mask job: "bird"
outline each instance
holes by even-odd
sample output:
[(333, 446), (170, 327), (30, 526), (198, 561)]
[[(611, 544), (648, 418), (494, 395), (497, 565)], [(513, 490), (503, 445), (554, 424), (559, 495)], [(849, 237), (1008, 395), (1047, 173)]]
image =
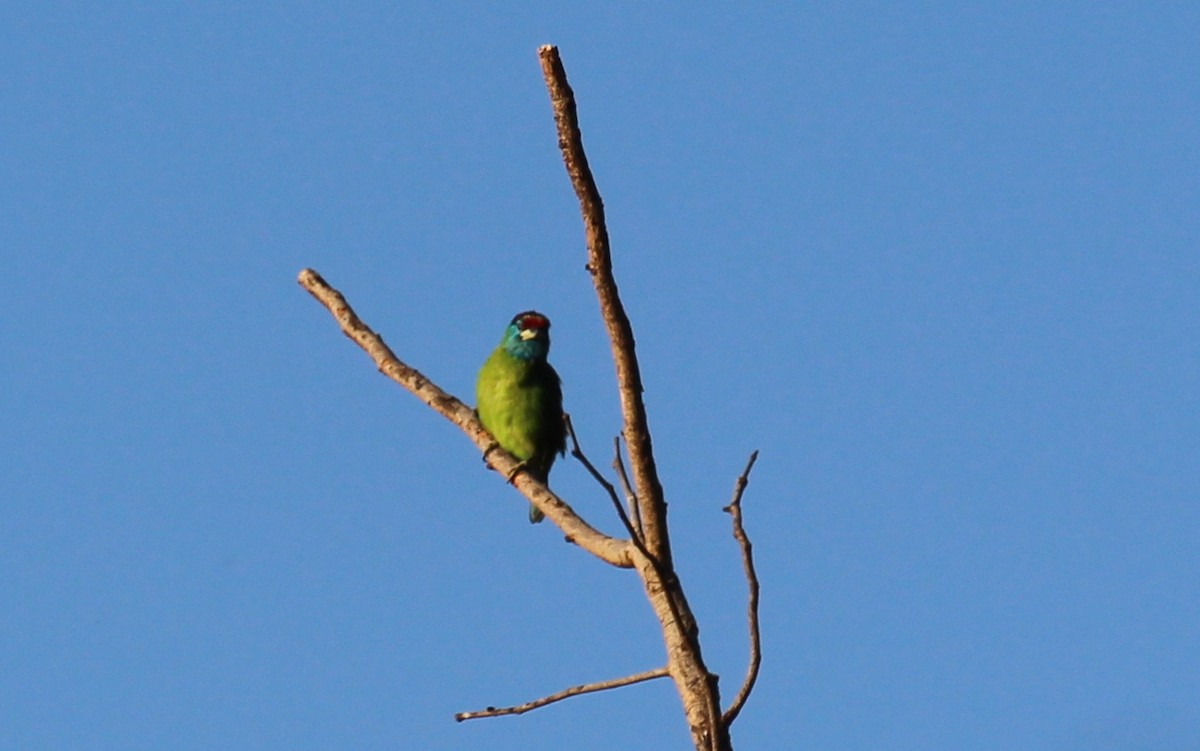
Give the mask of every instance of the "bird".
[[(550, 321), (545, 315), (529, 309), (514, 316), (505, 331), (500, 343), (486, 360), (479, 372), (476, 387), (477, 413), (481, 422), (501, 447), (521, 461), (517, 471), (523, 469), (544, 485), (557, 456), (566, 451), (566, 429), (563, 413), (561, 380), (547, 359), (550, 346)], [(545, 515), (531, 504), (529, 518), (531, 523), (541, 522)]]

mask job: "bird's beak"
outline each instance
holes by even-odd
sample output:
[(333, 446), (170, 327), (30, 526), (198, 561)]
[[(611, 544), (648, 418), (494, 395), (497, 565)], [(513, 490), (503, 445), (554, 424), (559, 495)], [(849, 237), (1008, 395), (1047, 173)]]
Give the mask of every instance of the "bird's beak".
[(519, 332), (519, 337), (523, 340), (529, 340), (537, 337), (538, 333), (536, 329), (524, 329)]

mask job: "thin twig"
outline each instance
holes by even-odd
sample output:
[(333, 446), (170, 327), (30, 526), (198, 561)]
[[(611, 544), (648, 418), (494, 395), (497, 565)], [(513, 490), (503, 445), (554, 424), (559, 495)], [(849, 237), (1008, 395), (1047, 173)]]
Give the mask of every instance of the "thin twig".
[[(603, 477), (586, 456), (582, 450), (569, 415), (564, 413), (564, 421), (572, 446), (571, 453), (606, 491), (622, 523), (630, 535), (631, 542), (650, 564), (665, 587), (672, 586), (678, 589), (679, 584), (673, 570), (669, 570), (648, 551), (640, 534), (633, 526), (629, 518), (624, 511), (616, 494), (614, 486)], [(681, 624), (685, 623), (675, 599), (668, 596), (667, 605), (675, 621)]]
[(485, 710), (457, 713), (454, 719), (459, 722), (472, 719), (510, 715), (518, 715), (573, 696), (622, 687), (667, 676), (669, 674), (666, 666), (656, 669), (617, 679), (571, 687), (562, 691), (518, 706), (501, 708), (489, 707)]
[(755, 570), (752, 553), (752, 546), (743, 526), (741, 503), (742, 497), (749, 480), (749, 476), (759, 454), (756, 449), (750, 456), (745, 468), (736, 481), (732, 502), (724, 510), (732, 516), (733, 534), (740, 547), (744, 571), (748, 584), (748, 614), (750, 645), (749, 666), (743, 683), (731, 704), (722, 716), (722, 723), (727, 727), (735, 720), (748, 698), (757, 679), (761, 662), (761, 644), (758, 609), (759, 601), (759, 583)]
[(636, 495), (633, 490), (622, 458), (621, 443), (621, 438), (618, 434), (614, 439), (614, 456), (613, 467), (616, 472), (625, 495), (631, 518), (635, 527), (640, 532), (642, 528), (640, 513)]
[[(412, 393), (437, 412), (463, 430), (484, 455), (485, 460), (504, 477), (510, 477), (521, 464), (510, 453), (498, 448), (495, 440), (479, 421), (473, 409), (438, 387), (417, 370), (401, 361), (374, 331), (360, 319), (340, 292), (332, 287), (313, 269), (303, 269), (297, 281), (332, 314), (344, 334), (361, 347), (372, 359), (382, 373)], [(527, 472), (517, 472), (513, 479), (514, 486), (558, 525), (570, 540), (594, 555), (615, 566), (626, 568), (633, 566), (630, 543), (606, 535), (594, 529), (575, 513), (573, 509)]]
[(614, 277), (603, 203), (584, 150), (574, 96), (556, 47), (547, 44), (539, 49), (539, 58), (552, 103), (558, 134), (559, 145), (569, 177), (580, 204), (588, 250), (587, 269), (591, 275), (612, 347), (624, 424), (624, 435), (628, 445), (631, 467), (636, 484), (639, 501), (643, 504), (642, 525), (647, 547), (657, 560), (669, 565), (671, 560), (669, 540), (665, 527), (666, 508), (653, 456), (651, 438), (642, 394), (643, 390), (632, 328), (620, 298)]
[(580, 445), (569, 414), (564, 413), (563, 419), (572, 444), (571, 455), (578, 460), (607, 493), (620, 520), (632, 539), (640, 545), (640, 535), (634, 527), (626, 514), (618, 497), (615, 488), (596, 468), (585, 455)]

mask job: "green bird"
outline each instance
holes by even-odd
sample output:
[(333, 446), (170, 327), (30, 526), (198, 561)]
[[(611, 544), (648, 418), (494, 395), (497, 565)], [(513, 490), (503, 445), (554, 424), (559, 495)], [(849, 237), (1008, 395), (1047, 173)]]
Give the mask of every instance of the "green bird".
[[(522, 461), (522, 468), (544, 484), (557, 455), (566, 453), (566, 430), (563, 418), (561, 379), (548, 361), (550, 320), (536, 311), (526, 311), (516, 315), (508, 326), (501, 341), (482, 366), (477, 379), (477, 412), (482, 423), (502, 448)], [(542, 521), (545, 515), (531, 504), (529, 519), (533, 524)]]

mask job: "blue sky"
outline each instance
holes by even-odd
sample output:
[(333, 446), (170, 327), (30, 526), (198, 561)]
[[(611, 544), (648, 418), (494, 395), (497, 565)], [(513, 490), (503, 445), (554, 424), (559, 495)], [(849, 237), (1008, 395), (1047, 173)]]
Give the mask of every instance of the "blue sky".
[[(635, 327), (679, 568), (700, 620), (707, 659), (731, 697), (745, 668), (744, 581), (722, 507), (750, 450), (762, 450), (744, 505), (762, 576), (765, 663), (759, 686), (733, 732), (738, 749), (1178, 749), (1200, 748), (1200, 303), (1199, 9), (1194, 3), (820, 4), (528, 3), (514, 9), (474, 3), (45, 3), (0, 9), (0, 255), (8, 284), (0, 341), (0, 415), (9, 437), (0, 456), (0, 749), (688, 748), (675, 690), (662, 681), (566, 702), (522, 717), (454, 724), (453, 712), (507, 704), (663, 664), (661, 641), (633, 575), (607, 568), (525, 520), (525, 502), (488, 471), (461, 433), (382, 377), (293, 280), (303, 266), (317, 267), (408, 362), (468, 400), (476, 371), (514, 312), (537, 307), (554, 319), (554, 361), (584, 447), (604, 466), (619, 422), (610, 361), (584, 264), (582, 225), (559, 156), (535, 49), (558, 43), (579, 100), (586, 145), (608, 209), (618, 280)], [(585, 516), (614, 533), (619, 526), (579, 466), (564, 460), (551, 484)]]

